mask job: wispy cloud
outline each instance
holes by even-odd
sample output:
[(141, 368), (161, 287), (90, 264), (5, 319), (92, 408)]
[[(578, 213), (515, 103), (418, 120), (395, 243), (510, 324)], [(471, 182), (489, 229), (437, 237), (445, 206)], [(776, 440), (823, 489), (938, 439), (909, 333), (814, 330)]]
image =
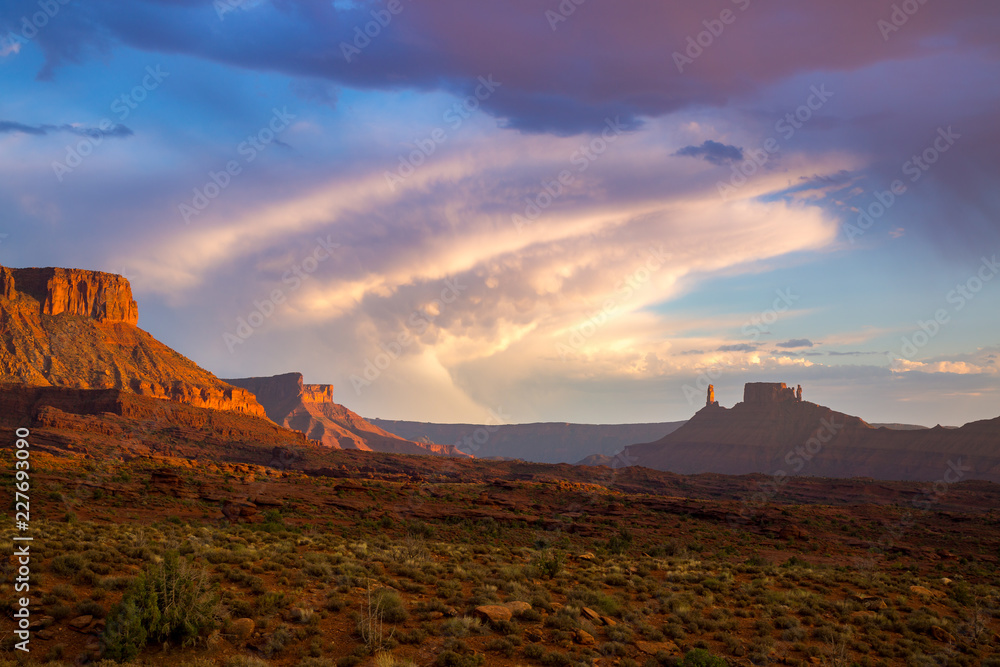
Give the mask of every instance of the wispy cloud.
[(126, 126), (121, 124), (114, 124), (105, 129), (70, 124), (54, 125), (50, 124), (30, 125), (18, 122), (0, 120), (0, 134), (22, 134), (36, 136), (45, 136), (55, 133), (67, 133), (94, 138), (101, 137), (114, 137), (121, 138), (133, 136), (134, 132)]

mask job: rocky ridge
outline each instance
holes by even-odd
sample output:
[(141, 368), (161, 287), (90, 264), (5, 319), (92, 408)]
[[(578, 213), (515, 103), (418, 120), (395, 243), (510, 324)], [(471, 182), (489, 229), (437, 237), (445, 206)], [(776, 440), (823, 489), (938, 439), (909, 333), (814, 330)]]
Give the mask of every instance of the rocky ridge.
[(55, 268), (14, 269), (0, 266), (0, 382), (15, 382), (35, 386), (55, 386), (82, 389), (118, 389), (148, 397), (184, 402), (192, 405), (264, 417), (264, 409), (248, 391), (228, 385), (137, 327), (138, 311), (128, 280), (120, 276), (95, 271)]
[(288, 373), (271, 377), (227, 379), (226, 382), (251, 392), (265, 408), (268, 418), (279, 425), (304, 433), (308, 439), (332, 448), (411, 454), (468, 457), (454, 446), (412, 441), (392, 434), (370, 423), (345, 407), (333, 401), (333, 384), (305, 384), (301, 373)]

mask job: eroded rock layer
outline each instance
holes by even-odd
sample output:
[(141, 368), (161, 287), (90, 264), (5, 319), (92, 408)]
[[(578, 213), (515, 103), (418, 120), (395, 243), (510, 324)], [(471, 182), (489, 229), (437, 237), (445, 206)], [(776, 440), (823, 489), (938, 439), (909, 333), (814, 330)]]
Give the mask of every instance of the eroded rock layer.
[(183, 402), (195, 406), (236, 412), (263, 417), (265, 411), (250, 392), (227, 384), (137, 327), (138, 314), (128, 281), (123, 277), (100, 272), (55, 268), (33, 269), (11, 269), (0, 266), (0, 382), (12, 382), (35, 386), (51, 386), (81, 389), (118, 389), (144, 396)]
[(446, 456), (468, 456), (453, 446), (410, 441), (392, 434), (370, 423), (355, 413), (333, 401), (333, 385), (305, 384), (300, 373), (289, 373), (272, 377), (231, 379), (225, 381), (252, 392), (264, 407), (269, 418), (278, 424), (304, 433), (307, 438), (332, 448), (410, 454), (420, 454)]

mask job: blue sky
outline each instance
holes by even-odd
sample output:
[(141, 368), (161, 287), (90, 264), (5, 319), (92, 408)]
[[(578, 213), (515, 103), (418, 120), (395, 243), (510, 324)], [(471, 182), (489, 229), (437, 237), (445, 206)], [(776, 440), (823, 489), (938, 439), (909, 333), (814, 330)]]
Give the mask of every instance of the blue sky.
[[(855, 0), (820, 6), (790, 2), (586, 2), (558, 21), (559, 3), (366, 2), (146, 0), (129, 3), (11, 1), (0, 10), (0, 263), (11, 266), (69, 266), (125, 273), (140, 304), (140, 326), (223, 378), (302, 371), (310, 382), (335, 383), (337, 400), (369, 417), (482, 422), (498, 407), (514, 421), (630, 422), (687, 419), (709, 376), (724, 406), (740, 400), (743, 382), (764, 380), (803, 384), (806, 398), (875, 421), (957, 424), (997, 416), (1000, 284), (989, 261), (1000, 252), (998, 182), (1000, 9), (974, 2), (925, 3), (892, 30), (893, 3)], [(850, 228), (898, 179), (907, 187), (862, 235)], [(933, 163), (914, 169), (913, 157), (927, 152)], [(709, 34), (727, 9), (732, 22)], [(708, 46), (689, 51), (689, 37)], [(366, 27), (375, 37), (354, 42)]]

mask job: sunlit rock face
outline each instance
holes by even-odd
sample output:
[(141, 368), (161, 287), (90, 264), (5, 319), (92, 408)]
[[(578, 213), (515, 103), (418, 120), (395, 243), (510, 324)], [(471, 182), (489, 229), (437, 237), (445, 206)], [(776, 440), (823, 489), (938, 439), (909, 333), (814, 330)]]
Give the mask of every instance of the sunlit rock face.
[(0, 266), (0, 382), (85, 389), (118, 389), (144, 396), (187, 403), (191, 405), (263, 417), (265, 411), (249, 391), (228, 385), (137, 327), (138, 308), (128, 280), (121, 276), (102, 272), (62, 268), (32, 268), (14, 269)]
[(225, 381), (253, 393), (266, 410), (268, 417), (277, 424), (302, 432), (309, 439), (331, 448), (445, 456), (468, 456), (454, 446), (412, 441), (396, 436), (372, 424), (333, 400), (333, 384), (305, 384), (301, 373), (289, 373), (275, 376), (231, 379)]

